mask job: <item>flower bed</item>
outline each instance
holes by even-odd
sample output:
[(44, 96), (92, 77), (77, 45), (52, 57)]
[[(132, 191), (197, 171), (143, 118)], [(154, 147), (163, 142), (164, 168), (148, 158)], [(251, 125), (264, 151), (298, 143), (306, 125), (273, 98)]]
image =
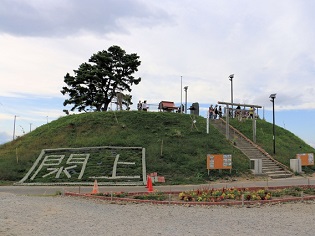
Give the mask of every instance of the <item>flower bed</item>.
[(189, 191), (181, 192), (179, 195), (179, 199), (182, 201), (213, 202), (217, 202), (229, 200), (255, 201), (268, 200), (285, 197), (285, 196), (296, 197), (303, 197), (306, 195), (315, 195), (315, 189), (312, 185), (312, 187), (297, 187), (275, 188), (258, 189), (256, 188), (233, 188), (211, 189), (201, 189)]
[(221, 189), (200, 189), (191, 191), (181, 192), (179, 195), (179, 200), (183, 201), (187, 201), (210, 202), (217, 202), (227, 200), (244, 200), (244, 199), (248, 201), (251, 200), (270, 200), (271, 198), (271, 194), (270, 190), (261, 189), (252, 191), (249, 189), (245, 188), (241, 189), (235, 188), (223, 188)]
[(315, 186), (306, 186), (280, 187), (258, 188), (219, 188), (221, 189), (208, 188), (179, 192), (161, 192), (156, 190), (153, 192), (134, 192), (130, 193), (124, 192), (111, 192), (95, 194), (86, 194), (66, 193), (66, 195), (75, 196), (86, 196), (105, 200), (118, 201), (150, 203), (163, 204), (178, 204), (201, 205), (233, 205), (263, 203), (267, 203), (307, 200), (315, 200)]

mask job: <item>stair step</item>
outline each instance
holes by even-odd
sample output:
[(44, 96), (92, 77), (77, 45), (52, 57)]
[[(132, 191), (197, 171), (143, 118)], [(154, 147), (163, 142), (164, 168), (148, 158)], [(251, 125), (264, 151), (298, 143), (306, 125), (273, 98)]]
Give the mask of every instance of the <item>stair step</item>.
[(265, 167), (269, 167), (276, 166), (282, 168), (274, 163), (262, 163), (262, 166)]
[(278, 174), (272, 175), (274, 174), (268, 175), (269, 177), (274, 179), (279, 178), (288, 178), (292, 177), (292, 174), (290, 173), (287, 173), (283, 174)]
[(280, 173), (286, 173), (286, 171), (279, 169), (263, 169), (262, 171), (267, 174)]
[(278, 164), (272, 161), (264, 161), (266, 162), (262, 161), (262, 165), (265, 166), (271, 166), (269, 165), (280, 166)]
[(278, 167), (282, 169), (282, 168), (277, 165), (273, 163), (270, 163), (266, 164), (268, 163), (263, 163), (262, 167), (264, 168), (265, 166), (265, 168)]
[(280, 167), (278, 166), (270, 166), (264, 167), (263, 165), (262, 169), (267, 171), (268, 170), (284, 170)]
[(280, 170), (276, 171), (264, 171), (264, 173), (269, 175), (270, 174), (287, 174), (287, 172), (283, 170)]

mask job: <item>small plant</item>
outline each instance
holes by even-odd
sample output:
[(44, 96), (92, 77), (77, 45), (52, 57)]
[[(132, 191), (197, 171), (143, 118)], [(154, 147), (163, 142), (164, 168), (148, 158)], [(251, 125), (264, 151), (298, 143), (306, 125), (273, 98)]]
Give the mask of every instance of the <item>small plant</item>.
[(98, 196), (113, 197), (123, 198), (127, 196), (129, 194), (125, 192), (107, 192), (105, 193), (101, 193), (97, 194)]
[(114, 192), (113, 195), (113, 197), (118, 197), (122, 198), (127, 196), (128, 194), (125, 192)]
[(197, 172), (195, 176), (197, 180), (202, 180), (204, 177), (203, 173)]
[(62, 192), (58, 190), (58, 191), (55, 192), (55, 195), (58, 196), (62, 195)]
[(177, 129), (176, 129), (172, 131), (170, 135), (170, 136), (174, 137), (178, 137), (179, 138), (183, 137), (183, 135), (181, 131)]
[(284, 191), (280, 189), (276, 189), (278, 190), (273, 190), (270, 192), (272, 196), (277, 197), (282, 197), (284, 195)]
[(315, 193), (315, 189), (313, 188), (307, 188), (303, 189), (303, 192), (306, 194), (314, 195)]
[(135, 199), (148, 200), (152, 200), (163, 201), (167, 199), (167, 195), (165, 193), (156, 191), (156, 192), (140, 195), (135, 195), (134, 197)]

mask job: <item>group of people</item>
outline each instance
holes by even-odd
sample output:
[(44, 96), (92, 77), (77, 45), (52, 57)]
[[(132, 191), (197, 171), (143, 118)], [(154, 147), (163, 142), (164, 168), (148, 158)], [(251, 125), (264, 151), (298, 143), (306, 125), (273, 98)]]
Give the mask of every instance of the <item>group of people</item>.
[(144, 100), (143, 104), (140, 99), (137, 105), (138, 112), (139, 111), (147, 111), (148, 109), (149, 108), (146, 100)]
[(218, 119), (222, 117), (222, 107), (217, 105), (216, 105), (213, 107), (212, 103), (209, 108), (209, 119)]
[(253, 119), (254, 117), (254, 109), (255, 111), (254, 107), (250, 107), (249, 110), (246, 110), (244, 106), (244, 108), (242, 111), (240, 106), (237, 106), (235, 112), (235, 117), (240, 121), (244, 118), (249, 119), (247, 118)]
[[(244, 107), (243, 111), (240, 106), (237, 106), (235, 110), (234, 116), (236, 118), (241, 121), (243, 119), (241, 118), (253, 119), (254, 117), (254, 111), (255, 111), (254, 107), (250, 107), (249, 110), (246, 110), (245, 107)], [(222, 117), (222, 107), (217, 105), (213, 106), (214, 105), (210, 105), (209, 110), (209, 119), (218, 119)], [(230, 117), (233, 117), (232, 114), (233, 114), (232, 108), (230, 111)]]

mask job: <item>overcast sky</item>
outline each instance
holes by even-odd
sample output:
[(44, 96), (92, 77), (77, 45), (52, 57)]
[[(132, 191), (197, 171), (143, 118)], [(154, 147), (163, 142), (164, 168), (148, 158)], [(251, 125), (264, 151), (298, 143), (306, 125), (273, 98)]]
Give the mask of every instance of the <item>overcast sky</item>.
[(63, 102), (65, 98), (60, 92), (65, 74), (79, 68), (80, 63), (87, 62), (91, 55), (117, 44), (129, 53), (138, 53), (142, 62), (137, 74), (143, 81), (132, 89), (134, 105), (139, 100), (147, 100), (152, 111), (155, 105), (162, 100), (169, 100), (179, 104), (181, 99), (181, 75), (183, 86), (188, 86), (188, 103), (199, 102), (204, 113), (210, 104), (231, 100), (231, 85), (228, 76), (234, 73), (233, 88), (234, 102), (260, 105), (265, 107), (267, 121), (272, 122), (270, 114), (272, 106), (268, 96), (272, 93), (278, 93), (275, 101), (276, 123), (295, 133), (310, 144), (315, 146), (314, 124), (315, 112), (314, 96), (315, 92), (315, 32), (314, 17), (315, 1), (307, 0), (193, 0), (158, 0), (0, 0), (0, 76), (1, 80), (0, 93), (0, 144), (12, 139), (13, 121), (16, 115), (16, 135), (20, 135), (63, 115)]

